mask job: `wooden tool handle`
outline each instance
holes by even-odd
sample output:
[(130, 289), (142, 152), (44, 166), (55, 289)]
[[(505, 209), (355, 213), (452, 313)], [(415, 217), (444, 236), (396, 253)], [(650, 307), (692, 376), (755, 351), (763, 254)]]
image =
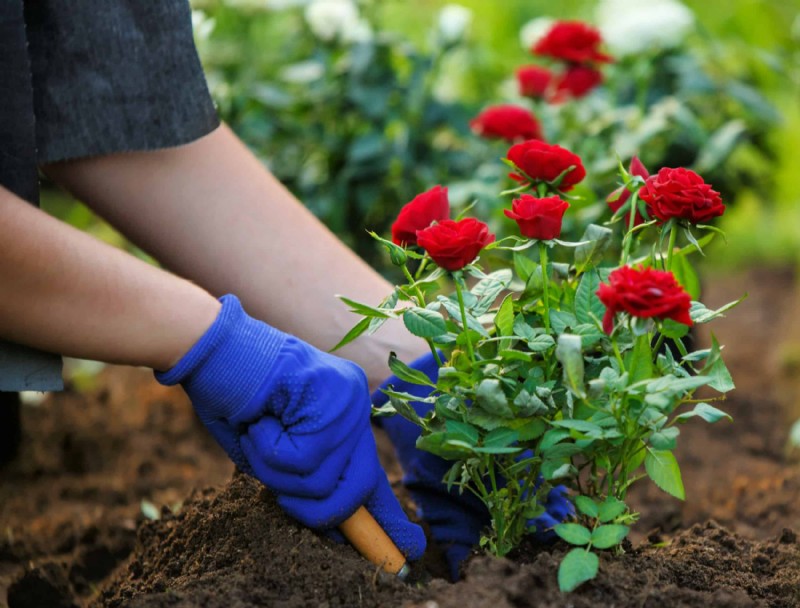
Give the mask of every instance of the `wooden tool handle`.
[(390, 538), (365, 507), (361, 506), (352, 516), (339, 525), (339, 529), (352, 545), (369, 561), (383, 568), (385, 571), (404, 579), (408, 569), (405, 556), (401, 553)]

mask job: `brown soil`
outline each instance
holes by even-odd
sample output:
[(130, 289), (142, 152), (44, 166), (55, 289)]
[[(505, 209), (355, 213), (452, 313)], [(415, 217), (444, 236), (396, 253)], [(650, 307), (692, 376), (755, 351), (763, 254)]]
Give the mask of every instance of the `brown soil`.
[[(111, 367), (102, 374), (94, 391), (54, 395), (39, 407), (24, 406), (25, 440), (22, 458), (0, 471), (0, 607), (16, 608), (54, 606), (394, 606), (435, 607), (666, 606), (800, 606), (800, 546), (792, 529), (800, 531), (800, 478), (797, 465), (787, 463), (785, 447), (789, 422), (800, 413), (789, 406), (800, 386), (794, 379), (800, 333), (792, 321), (794, 282), (790, 272), (759, 271), (710, 283), (703, 300), (715, 307), (750, 291), (748, 301), (711, 326), (723, 345), (739, 389), (721, 406), (735, 416), (734, 424), (691, 422), (683, 427), (678, 457), (683, 469), (688, 501), (680, 504), (646, 483), (635, 495), (635, 504), (642, 512), (634, 547), (622, 556), (603, 555), (600, 577), (568, 595), (559, 594), (554, 573), (564, 547), (526, 550), (513, 561), (478, 556), (469, 561), (463, 582), (453, 585), (440, 580), (419, 588), (403, 586), (382, 576), (354, 553), (293, 524), (278, 511), (267, 492), (240, 476), (221, 488), (196, 491), (177, 509), (193, 487), (221, 486), (232, 468), (200, 426), (180, 393), (156, 386), (148, 372)], [(160, 521), (147, 521), (140, 512), (142, 498), (163, 506)]]

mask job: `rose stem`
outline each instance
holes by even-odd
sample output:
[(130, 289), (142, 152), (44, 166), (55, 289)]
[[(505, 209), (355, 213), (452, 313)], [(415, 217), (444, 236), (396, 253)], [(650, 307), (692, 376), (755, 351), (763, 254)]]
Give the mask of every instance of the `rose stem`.
[(461, 278), (460, 273), (453, 273), (457, 297), (462, 318), (462, 328), (464, 332), (468, 354), (473, 364), (477, 362), (476, 361), (470, 336), (469, 337), (466, 311), (463, 296), (459, 279)]
[[(416, 281), (408, 269), (406, 264), (404, 262), (402, 269), (407, 279), (410, 283), (410, 286), (414, 287), (418, 301), (417, 303), (420, 308), (424, 308), (426, 306), (424, 296), (418, 285), (415, 285)], [(435, 347), (431, 338), (424, 338), (429, 347), (439, 367), (443, 367), (443, 363)]]
[(543, 241), (539, 241), (540, 264), (541, 264), (543, 280), (543, 298), (544, 311), (543, 318), (546, 330), (550, 334), (549, 298), (549, 274), (547, 270), (548, 261), (547, 254), (547, 246)]

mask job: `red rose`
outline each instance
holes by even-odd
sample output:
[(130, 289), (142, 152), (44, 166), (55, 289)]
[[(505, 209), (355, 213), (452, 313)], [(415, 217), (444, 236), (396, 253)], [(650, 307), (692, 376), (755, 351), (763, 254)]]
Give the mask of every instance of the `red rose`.
[(520, 95), (537, 99), (545, 98), (550, 84), (553, 79), (553, 75), (551, 71), (545, 68), (531, 65), (520, 67), (516, 72), (516, 76)]
[(603, 81), (603, 76), (601, 72), (594, 68), (588, 66), (578, 65), (573, 65), (567, 69), (565, 73), (558, 77), (555, 82), (555, 90), (553, 94), (553, 101), (557, 103), (565, 101), (572, 98), (580, 98), (585, 96)]
[(488, 138), (499, 138), (511, 142), (530, 139), (543, 139), (540, 125), (534, 115), (527, 109), (511, 105), (496, 105), (486, 109), (470, 122), (470, 126), (478, 135)]
[[(631, 192), (623, 186), (615, 190), (607, 197), (606, 202), (613, 213), (620, 209), (629, 199)], [(629, 173), (643, 178), (646, 180), (650, 175), (648, 171), (638, 157), (634, 156), (629, 166)], [(637, 209), (634, 221), (634, 225), (639, 225), (645, 221)], [(630, 217), (630, 211), (624, 215), (625, 228), (629, 227)]]
[(487, 225), (473, 218), (466, 218), (459, 221), (445, 220), (417, 232), (417, 242), (431, 257), (438, 266), (450, 271), (460, 270), (476, 258), (481, 249), (495, 240), (495, 235), (490, 233)]
[(560, 235), (563, 216), (569, 204), (558, 196), (552, 196), (544, 198), (537, 198), (528, 194), (524, 194), (519, 198), (512, 201), (512, 210), (503, 210), (506, 216), (516, 221), (522, 235), (532, 239), (549, 240), (556, 238)]
[(668, 319), (690, 326), (692, 322), (689, 312), (692, 298), (679, 284), (672, 273), (648, 268), (635, 269), (628, 266), (624, 266), (609, 274), (609, 284), (601, 284), (596, 294), (607, 309), (603, 319), (603, 329), (608, 334), (612, 333), (615, 313), (626, 312), (634, 317)]
[(399, 245), (417, 245), (417, 231), (429, 227), (433, 222), (448, 219), (450, 214), (447, 188), (438, 185), (425, 192), (416, 196), (413, 200), (405, 205), (401, 210), (391, 229), (393, 242)]
[(579, 156), (557, 145), (552, 145), (541, 141), (532, 140), (513, 145), (509, 150), (507, 156), (521, 172), (520, 174), (511, 173), (511, 177), (520, 182), (526, 182), (530, 180), (534, 182), (552, 182), (568, 169), (573, 167), (562, 179), (559, 190), (565, 192), (570, 190), (585, 177), (586, 171)]
[(602, 42), (602, 37), (598, 30), (582, 22), (574, 21), (561, 21), (554, 24), (551, 28), (535, 45), (532, 50), (534, 54), (551, 57), (574, 63), (599, 62), (609, 62), (613, 60), (609, 55), (600, 52), (598, 48)]
[(657, 174), (648, 178), (639, 192), (640, 198), (647, 203), (649, 213), (663, 222), (674, 218), (683, 219), (693, 223), (703, 223), (723, 214), (725, 210), (720, 195), (696, 173), (684, 168), (662, 168)]

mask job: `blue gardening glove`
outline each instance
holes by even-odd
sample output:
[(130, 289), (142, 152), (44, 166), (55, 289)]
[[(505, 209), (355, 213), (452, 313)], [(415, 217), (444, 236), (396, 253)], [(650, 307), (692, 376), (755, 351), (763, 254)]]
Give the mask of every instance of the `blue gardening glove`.
[[(453, 464), (431, 453), (416, 449), (415, 445), (420, 433), (419, 427), (396, 414), (392, 417), (378, 418), (378, 424), (387, 432), (395, 447), (399, 461), (405, 473), (404, 484), (410, 491), (419, 509), (419, 514), (429, 525), (433, 537), (443, 549), (454, 581), (459, 579), (459, 566), (477, 543), (482, 529), (490, 524), (489, 513), (481, 501), (471, 493), (459, 494), (456, 488), (449, 492), (441, 480)], [(574, 513), (574, 508), (567, 496), (567, 488), (558, 485), (549, 492), (545, 505), (545, 513), (529, 522), (536, 525), (535, 537), (543, 541), (549, 541), (557, 537), (551, 528)], [(430, 387), (409, 383), (392, 376), (372, 395), (373, 405), (380, 406), (387, 402), (389, 398), (379, 390), (391, 386), (394, 390), (409, 393), (424, 399), (430, 394)], [(426, 354), (412, 363), (411, 367), (424, 373), (434, 382), (438, 379), (438, 366), (432, 354)], [(413, 406), (418, 415), (425, 416), (433, 405), (427, 403), (413, 402)]]
[(201, 420), (239, 468), (258, 479), (276, 495), (278, 503), (286, 512), (306, 526), (329, 531), (353, 514), (362, 503), (366, 507), (410, 561), (421, 557), (426, 546), (422, 528), (409, 522), (398, 502), (379, 463), (370, 424), (369, 392), (365, 374), (357, 365), (321, 351), (246, 314), (236, 296), (228, 295), (221, 297), (222, 308), (215, 322), (173, 369), (155, 374), (159, 382), (166, 385), (182, 384)]

